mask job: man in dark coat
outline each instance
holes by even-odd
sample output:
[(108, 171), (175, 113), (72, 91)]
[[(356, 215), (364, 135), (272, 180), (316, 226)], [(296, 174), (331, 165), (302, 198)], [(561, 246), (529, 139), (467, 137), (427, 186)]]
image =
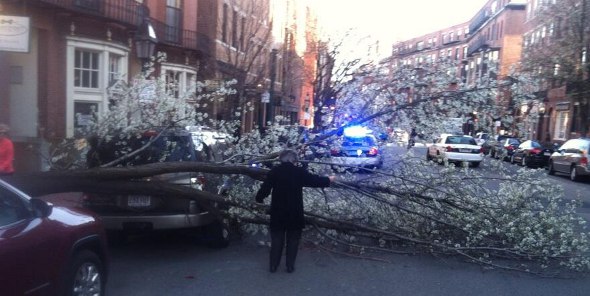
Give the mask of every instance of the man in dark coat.
[(286, 238), (286, 261), (287, 271), (290, 273), (294, 271), (294, 265), (303, 228), (305, 223), (304, 219), (303, 198), (303, 187), (328, 187), (335, 177), (333, 176), (325, 177), (312, 174), (305, 169), (294, 164), (297, 162), (297, 153), (292, 150), (285, 150), (280, 153), (279, 158), (281, 164), (271, 169), (256, 196), (256, 202), (261, 203), (272, 191), (270, 211), (270, 233), (271, 239), (270, 262), (270, 272), (275, 272), (280, 262), (283, 248)]

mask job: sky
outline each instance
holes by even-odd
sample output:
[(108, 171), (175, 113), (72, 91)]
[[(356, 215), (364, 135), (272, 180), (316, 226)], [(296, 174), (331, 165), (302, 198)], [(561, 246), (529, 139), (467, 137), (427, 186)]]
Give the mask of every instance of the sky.
[(470, 20), (488, 0), (360, 0), (315, 0), (313, 5), (317, 5), (318, 19), (320, 26), (325, 27), (326, 31), (341, 33), (352, 27), (360, 35), (371, 35), (371, 38), (378, 39), (382, 48), (389, 50), (394, 42), (413, 38)]

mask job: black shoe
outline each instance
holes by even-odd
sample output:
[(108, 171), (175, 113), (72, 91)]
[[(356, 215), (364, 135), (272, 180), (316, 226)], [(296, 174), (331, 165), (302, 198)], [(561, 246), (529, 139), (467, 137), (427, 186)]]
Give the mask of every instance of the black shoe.
[(287, 272), (289, 273), (293, 273), (295, 269), (293, 268), (295, 267), (287, 267)]
[(269, 270), (271, 273), (275, 273), (277, 270), (277, 266), (271, 266)]

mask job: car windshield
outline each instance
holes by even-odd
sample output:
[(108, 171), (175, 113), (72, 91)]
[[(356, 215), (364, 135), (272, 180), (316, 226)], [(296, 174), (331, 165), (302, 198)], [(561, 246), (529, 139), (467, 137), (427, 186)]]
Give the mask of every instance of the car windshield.
[(507, 143), (510, 145), (516, 145), (520, 144), (520, 141), (514, 138), (509, 138), (508, 140), (507, 138)]
[(365, 136), (363, 137), (344, 137), (344, 140), (342, 144), (344, 146), (374, 146), (375, 144), (375, 139), (370, 136)]
[(96, 155), (98, 163), (89, 163), (90, 167), (110, 162), (120, 158), (127, 154), (137, 152), (134, 156), (123, 160), (118, 164), (123, 166), (134, 165), (140, 165), (158, 162), (191, 161), (196, 161), (197, 159), (194, 149), (194, 147), (190, 133), (184, 132), (174, 132), (170, 131), (161, 135), (152, 142), (149, 146), (145, 147), (152, 139), (152, 135), (145, 134), (138, 138), (123, 139), (103, 142), (97, 147), (93, 148), (96, 151), (88, 153), (97, 153)]
[(538, 142), (531, 141), (530, 144), (531, 147), (534, 148), (542, 148), (542, 144), (541, 146)]
[(450, 136), (446, 138), (445, 144), (460, 144), (477, 145), (474, 139), (470, 137), (460, 136)]

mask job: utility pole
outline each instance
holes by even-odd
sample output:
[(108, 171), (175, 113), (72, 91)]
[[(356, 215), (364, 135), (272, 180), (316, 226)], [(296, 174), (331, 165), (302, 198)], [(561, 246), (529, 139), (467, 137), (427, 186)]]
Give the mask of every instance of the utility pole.
[(274, 122), (274, 109), (275, 103), (274, 105), (275, 99), (274, 86), (276, 78), (276, 74), (277, 58), (278, 50), (273, 48), (271, 52), (270, 63), (270, 78), (269, 97), (269, 101), (266, 105), (266, 122)]

